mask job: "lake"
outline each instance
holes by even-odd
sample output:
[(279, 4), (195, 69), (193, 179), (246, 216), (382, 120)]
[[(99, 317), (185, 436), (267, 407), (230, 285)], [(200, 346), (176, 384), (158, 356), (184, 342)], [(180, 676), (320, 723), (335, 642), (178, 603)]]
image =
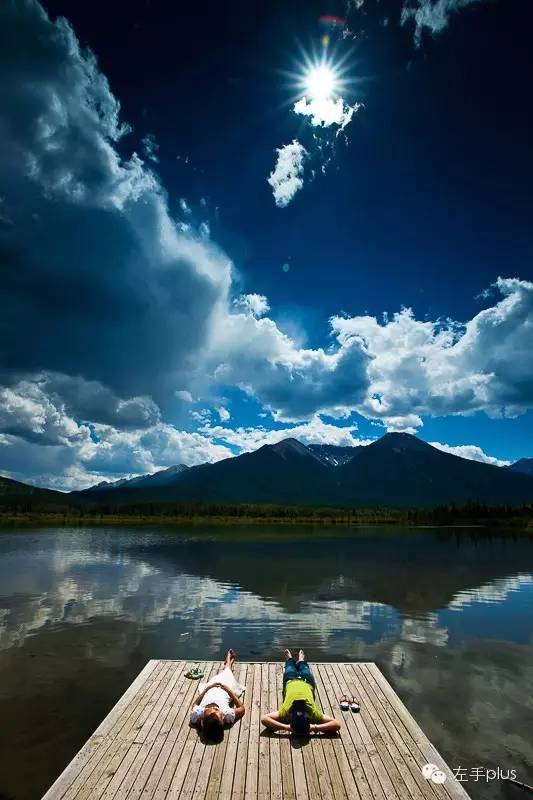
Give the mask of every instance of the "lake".
[(35, 800), (41, 796), (150, 658), (217, 659), (232, 645), (242, 660), (280, 660), (282, 647), (304, 645), (310, 661), (375, 660), (416, 719), (452, 767), (464, 769), (465, 787), (473, 798), (519, 798), (523, 793), (498, 781), (487, 782), (475, 768), (516, 769), (519, 779), (533, 785), (533, 538), (522, 534), (443, 529), (252, 528), (30, 528), (0, 531), (0, 800)]

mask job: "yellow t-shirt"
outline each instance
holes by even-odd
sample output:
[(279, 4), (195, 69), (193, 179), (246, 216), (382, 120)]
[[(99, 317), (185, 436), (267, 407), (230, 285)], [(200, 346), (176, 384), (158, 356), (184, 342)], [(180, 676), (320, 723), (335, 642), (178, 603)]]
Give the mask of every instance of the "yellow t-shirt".
[(305, 701), (306, 707), (309, 715), (310, 723), (319, 724), (323, 721), (323, 714), (317, 706), (315, 702), (313, 686), (303, 679), (296, 678), (288, 681), (285, 685), (283, 702), (278, 711), (279, 717), (281, 721), (286, 722), (290, 720), (290, 714), (293, 703), (298, 700)]

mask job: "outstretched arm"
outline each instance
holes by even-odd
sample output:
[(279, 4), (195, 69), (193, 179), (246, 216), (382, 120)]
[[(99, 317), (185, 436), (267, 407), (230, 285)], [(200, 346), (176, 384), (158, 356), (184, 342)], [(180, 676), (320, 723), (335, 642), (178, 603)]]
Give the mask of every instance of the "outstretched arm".
[(284, 723), (280, 721), (278, 711), (273, 711), (275, 712), (270, 712), (262, 717), (261, 721), (264, 726), (272, 730), (279, 730), (290, 731), (291, 729), (289, 724)]
[(341, 726), (341, 722), (334, 718), (327, 715), (323, 715), (323, 721), (318, 724), (311, 724), (310, 728), (310, 732), (315, 733), (334, 733), (338, 731)]

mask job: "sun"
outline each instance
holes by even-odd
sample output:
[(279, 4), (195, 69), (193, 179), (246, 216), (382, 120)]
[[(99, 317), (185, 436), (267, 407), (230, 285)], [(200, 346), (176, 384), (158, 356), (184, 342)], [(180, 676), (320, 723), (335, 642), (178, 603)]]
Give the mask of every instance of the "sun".
[(318, 53), (315, 51), (307, 52), (300, 47), (299, 58), (295, 63), (296, 70), (284, 71), (290, 86), (296, 90), (289, 102), (293, 104), (302, 101), (329, 108), (345, 96), (351, 96), (355, 84), (360, 82), (359, 78), (354, 78), (351, 57), (352, 49), (348, 50), (340, 57), (335, 51)]
[(329, 99), (335, 92), (337, 83), (337, 77), (334, 69), (324, 64), (310, 67), (304, 76), (304, 83), (306, 91), (312, 99), (320, 101)]

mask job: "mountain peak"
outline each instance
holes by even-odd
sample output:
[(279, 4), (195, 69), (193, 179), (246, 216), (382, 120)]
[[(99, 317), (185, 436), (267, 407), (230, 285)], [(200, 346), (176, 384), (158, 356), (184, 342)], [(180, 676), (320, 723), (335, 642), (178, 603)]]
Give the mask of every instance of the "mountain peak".
[(411, 434), (404, 432), (388, 432), (369, 446), (374, 447), (378, 446), (385, 447), (391, 447), (398, 448), (402, 450), (425, 450), (432, 447), (428, 443)]
[(292, 438), (287, 438), (277, 443), (268, 446), (271, 450), (284, 458), (290, 455), (294, 454), (302, 456), (310, 456), (315, 457), (313, 453), (302, 443), (298, 439)]

